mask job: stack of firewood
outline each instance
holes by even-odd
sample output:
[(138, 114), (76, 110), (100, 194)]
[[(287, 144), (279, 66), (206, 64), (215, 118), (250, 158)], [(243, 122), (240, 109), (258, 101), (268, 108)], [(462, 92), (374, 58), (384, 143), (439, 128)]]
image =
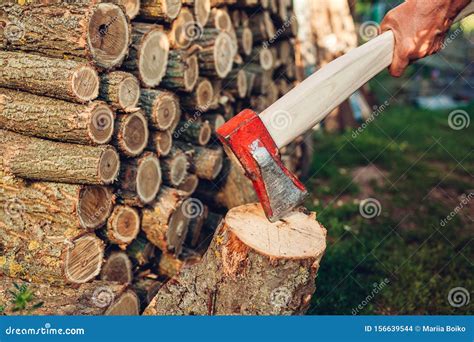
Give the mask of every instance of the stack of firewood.
[[(256, 200), (253, 189), (237, 165), (227, 159), (214, 134), (217, 128), (245, 107), (260, 112), (287, 92), (298, 82), (295, 54), (296, 19), (289, 0), (131, 0), (101, 1), (97, 0), (18, 4), (14, 2), (0, 5), (0, 99), (0, 146), (2, 153), (0, 168), (0, 272), (3, 290), (16, 283), (30, 284), (36, 291), (58, 299), (55, 304), (38, 309), (43, 313), (92, 314), (138, 314), (147, 305), (164, 282), (179, 271), (183, 264), (199, 260), (211, 242), (214, 232), (227, 209)], [(282, 151), (284, 161), (292, 171), (304, 170), (310, 150), (302, 138)], [(1, 290), (0, 305), (7, 304), (9, 292)], [(77, 289), (65, 287), (66, 284), (77, 284)]]

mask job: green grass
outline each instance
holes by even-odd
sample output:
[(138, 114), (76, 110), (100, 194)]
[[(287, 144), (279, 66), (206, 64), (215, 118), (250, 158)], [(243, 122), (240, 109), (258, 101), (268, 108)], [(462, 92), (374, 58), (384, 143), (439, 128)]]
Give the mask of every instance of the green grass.
[[(312, 171), (314, 175), (306, 182), (313, 195), (307, 205), (317, 212), (318, 219), (328, 230), (328, 245), (316, 282), (317, 290), (313, 298), (309, 314), (349, 314), (370, 295), (375, 283), (388, 279), (388, 284), (362, 306), (357, 314), (474, 314), (473, 297), (470, 303), (459, 308), (452, 307), (448, 301), (448, 292), (455, 287), (463, 287), (472, 293), (474, 289), (473, 244), (474, 218), (473, 204), (459, 213), (443, 227), (439, 224), (460, 202), (460, 195), (474, 189), (474, 105), (464, 109), (470, 114), (470, 126), (461, 130), (452, 130), (448, 124), (448, 111), (433, 112), (392, 104), (372, 122), (355, 139), (351, 132), (333, 135), (317, 132), (315, 136), (315, 147)], [(358, 200), (364, 199), (359, 185), (352, 181), (351, 172), (356, 167), (366, 166), (371, 163), (384, 172), (383, 185), (369, 184), (370, 195), (381, 203), (380, 215), (371, 219), (363, 218), (359, 212)]]

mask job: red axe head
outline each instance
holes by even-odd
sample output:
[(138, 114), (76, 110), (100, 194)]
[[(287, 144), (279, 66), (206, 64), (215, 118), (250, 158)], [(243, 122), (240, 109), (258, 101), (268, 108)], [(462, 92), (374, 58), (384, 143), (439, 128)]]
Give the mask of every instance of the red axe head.
[(217, 134), (227, 153), (231, 157), (235, 156), (244, 169), (246, 174), (251, 180), (267, 217), (272, 223), (282, 217), (303, 201), (307, 194), (305, 187), (281, 162), (276, 144), (258, 115), (251, 110), (246, 109), (217, 129)]

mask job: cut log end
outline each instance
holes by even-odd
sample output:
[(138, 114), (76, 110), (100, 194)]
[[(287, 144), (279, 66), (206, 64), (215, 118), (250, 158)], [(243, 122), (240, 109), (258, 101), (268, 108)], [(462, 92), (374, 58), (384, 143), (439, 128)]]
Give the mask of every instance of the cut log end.
[(213, 100), (214, 96), (214, 91), (213, 87), (211, 83), (208, 79), (202, 79), (197, 86), (195, 92), (196, 90), (196, 97), (197, 101), (196, 105), (197, 109), (202, 110), (207, 110), (211, 104)]
[(192, 201), (183, 202), (178, 209), (174, 211), (170, 218), (168, 223), (167, 240), (167, 248), (169, 252), (177, 256), (181, 253), (182, 247), (186, 237), (190, 220), (192, 214), (190, 206), (193, 206)]
[(263, 70), (267, 71), (272, 69), (274, 65), (274, 57), (270, 49), (264, 48), (260, 50), (259, 55), (259, 61), (261, 66)]
[(193, 32), (195, 31), (191, 29), (194, 27), (194, 17), (191, 11), (187, 8), (183, 8), (177, 17), (173, 22), (172, 26), (170, 39), (174, 48), (181, 48), (185, 49), (189, 47), (193, 39), (195, 39), (194, 34), (190, 34), (189, 30)]
[(106, 311), (105, 315), (110, 316), (122, 316), (139, 315), (139, 311), (140, 307), (139, 299), (136, 294), (132, 291), (127, 291), (116, 300)]
[(139, 232), (140, 228), (140, 218), (139, 214), (137, 210), (131, 207), (122, 205), (117, 205), (114, 209), (108, 221), (107, 234), (108, 239), (113, 243), (121, 245), (123, 244), (125, 245), (131, 243), (137, 236)]
[(240, 98), (245, 98), (248, 91), (248, 87), (247, 76), (245, 71), (241, 69), (237, 74), (237, 88), (238, 94)]
[(197, 57), (195, 55), (189, 56), (186, 61), (186, 69), (184, 73), (184, 80), (185, 90), (189, 92), (193, 90), (197, 82), (199, 75), (199, 66)]
[(140, 87), (138, 81), (135, 77), (127, 77), (120, 83), (119, 88), (119, 102), (120, 106), (123, 110), (128, 111), (136, 108), (139, 100), (140, 94)]
[(187, 173), (188, 166), (188, 161), (186, 155), (181, 152), (176, 154), (171, 158), (167, 158), (170, 162), (168, 166), (168, 179), (169, 183), (173, 186), (179, 186), (185, 180)]
[(132, 268), (132, 264), (129, 258), (126, 253), (122, 252), (112, 252), (104, 263), (101, 270), (100, 279), (105, 281), (116, 282), (122, 284), (130, 284), (133, 279)]
[(201, 145), (206, 145), (210, 140), (212, 133), (212, 129), (208, 121), (204, 121), (201, 127), (200, 134), (199, 133), (198, 143)]
[(114, 199), (113, 193), (110, 188), (99, 186), (88, 186), (82, 188), (79, 194), (79, 197), (77, 209), (77, 213), (81, 226), (87, 229), (96, 229), (105, 223), (112, 211)]
[(87, 40), (91, 53), (96, 64), (100, 67), (107, 69), (114, 67), (121, 64), (128, 51), (130, 40), (130, 28), (126, 15), (120, 7), (114, 4), (108, 3), (100, 3), (95, 8), (89, 23)]
[(158, 156), (163, 157), (167, 156), (170, 152), (172, 145), (172, 137), (171, 133), (168, 129), (167, 131), (162, 131), (154, 132), (153, 139), (153, 147), (156, 151), (158, 155)]
[(156, 127), (162, 130), (165, 130), (169, 128), (175, 120), (178, 115), (179, 107), (178, 103), (172, 95), (164, 94), (160, 99), (154, 109), (155, 113), (155, 120), (154, 120), (159, 127)]
[(99, 91), (99, 77), (95, 69), (89, 66), (85, 66), (83, 65), (76, 70), (73, 74), (72, 81), (72, 91), (74, 95), (79, 101), (83, 102), (87, 102), (93, 100), (98, 97)]
[(138, 15), (140, 7), (140, 0), (120, 0), (125, 9), (125, 11), (127, 15), (130, 19), (133, 19)]
[(164, 11), (167, 15), (167, 17), (171, 20), (173, 20), (177, 18), (182, 6), (182, 1), (180, 0), (164, 0), (166, 1), (162, 1), (164, 9)]
[(160, 188), (162, 176), (161, 173), (160, 163), (158, 159), (154, 154), (150, 154), (141, 161), (137, 171), (137, 187), (136, 191), (141, 201), (146, 204), (151, 203), (155, 198)]
[(215, 69), (217, 74), (220, 78), (224, 78), (228, 75), (232, 68), (235, 52), (234, 43), (230, 35), (225, 32), (221, 32), (217, 37), (215, 42), (214, 49), (214, 53)]
[(240, 38), (241, 51), (247, 56), (251, 55), (253, 44), (253, 35), (251, 30), (247, 27), (246, 27), (242, 29), (242, 34)]
[(187, 196), (191, 196), (197, 188), (199, 183), (199, 178), (194, 174), (189, 174), (186, 178), (178, 187), (178, 189), (184, 192)]
[(98, 174), (101, 184), (109, 184), (113, 183), (116, 179), (118, 175), (120, 167), (120, 161), (119, 156), (115, 149), (111, 147), (107, 147), (103, 152), (100, 158)]
[(211, 0), (195, 0), (194, 3), (194, 14), (196, 18), (196, 20), (201, 27), (204, 27), (208, 21), (211, 9)]
[(64, 269), (65, 276), (68, 282), (75, 283), (84, 283), (90, 281), (99, 274), (102, 266), (104, 254), (104, 245), (102, 241), (94, 235), (87, 235), (72, 242), (66, 244), (67, 248), (65, 256)]
[(267, 219), (260, 204), (253, 203), (237, 207), (230, 210), (226, 216), (225, 224), (238, 239), (245, 245), (251, 248), (260, 254), (273, 258), (280, 259), (296, 259), (319, 258), (325, 250), (326, 244), (326, 231), (315, 220), (315, 215), (306, 213), (299, 211), (294, 211), (289, 215), (279, 221), (272, 223)]
[(114, 113), (106, 104), (100, 104), (95, 107), (90, 118), (89, 126), (88, 131), (89, 131), (89, 135), (92, 141), (97, 144), (105, 144), (109, 142), (113, 134), (114, 126)]
[(124, 120), (121, 135), (121, 139), (118, 141), (124, 151), (127, 155), (132, 157), (141, 154), (147, 145), (149, 136), (149, 132), (146, 118), (139, 112), (135, 112), (135, 113), (127, 115)]
[(169, 50), (169, 41), (166, 34), (159, 29), (154, 29), (146, 35), (142, 44), (142, 47), (139, 53), (139, 61), (138, 59), (140, 78), (147, 87), (155, 87), (160, 83), (165, 74), (167, 65)]

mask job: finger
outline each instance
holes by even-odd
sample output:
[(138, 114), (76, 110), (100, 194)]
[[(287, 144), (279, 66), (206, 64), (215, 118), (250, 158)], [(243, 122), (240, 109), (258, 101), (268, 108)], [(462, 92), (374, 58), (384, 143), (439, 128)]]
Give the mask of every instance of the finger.
[(396, 53), (395, 53), (393, 57), (392, 64), (390, 65), (389, 70), (390, 74), (394, 77), (401, 77), (404, 72), (409, 64), (409, 60), (407, 57), (401, 56)]

